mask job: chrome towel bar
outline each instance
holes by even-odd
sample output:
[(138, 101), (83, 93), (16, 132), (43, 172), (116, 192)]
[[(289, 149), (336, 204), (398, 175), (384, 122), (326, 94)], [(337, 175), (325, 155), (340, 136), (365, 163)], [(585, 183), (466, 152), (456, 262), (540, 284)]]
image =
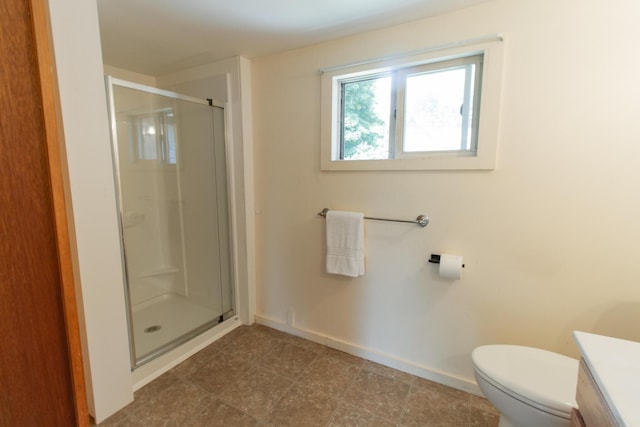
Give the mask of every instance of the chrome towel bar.
[[(425, 215), (420, 215), (414, 220), (407, 220), (389, 219), (385, 218), (369, 217), (365, 216), (364, 219), (383, 221), (398, 222), (407, 223), (411, 223), (419, 225), (421, 227), (426, 227), (429, 222), (429, 218)], [(320, 212), (319, 211), (318, 216), (325, 217), (329, 209), (325, 208)]]

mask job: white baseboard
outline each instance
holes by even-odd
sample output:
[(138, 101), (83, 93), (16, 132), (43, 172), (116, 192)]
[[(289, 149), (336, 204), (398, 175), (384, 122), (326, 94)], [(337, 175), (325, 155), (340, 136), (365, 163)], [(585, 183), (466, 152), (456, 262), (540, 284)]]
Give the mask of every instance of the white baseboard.
[(264, 316), (256, 315), (254, 320), (259, 324), (327, 346), (410, 374), (479, 396), (483, 396), (475, 381), (435, 370), (423, 365), (372, 349), (317, 333), (312, 331), (288, 325), (281, 322)]

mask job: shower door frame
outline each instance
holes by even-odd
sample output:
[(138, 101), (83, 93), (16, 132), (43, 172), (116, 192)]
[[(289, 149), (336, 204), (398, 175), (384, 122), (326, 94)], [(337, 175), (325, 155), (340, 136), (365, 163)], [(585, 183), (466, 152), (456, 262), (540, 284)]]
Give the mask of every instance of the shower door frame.
[[(221, 323), (238, 314), (237, 288), (235, 250), (235, 241), (233, 207), (232, 176), (233, 169), (230, 154), (227, 103), (208, 98), (203, 99), (121, 79), (106, 74), (105, 81), (107, 95), (109, 118), (109, 124), (111, 135), (112, 161), (113, 165), (116, 190), (116, 201), (118, 213), (119, 235), (121, 253), (120, 254), (123, 271), (123, 279), (126, 308), (131, 367), (132, 371), (176, 348)], [(124, 242), (124, 219), (122, 193), (120, 189), (121, 183), (121, 174), (119, 162), (119, 155), (116, 112), (115, 108), (114, 85), (180, 100), (223, 109), (225, 157), (229, 238), (229, 264), (231, 281), (230, 285), (233, 316), (227, 316), (228, 313), (222, 312), (217, 322), (214, 320), (206, 323), (188, 333), (169, 342), (139, 360), (136, 356), (134, 336), (133, 314), (130, 296), (130, 291)]]

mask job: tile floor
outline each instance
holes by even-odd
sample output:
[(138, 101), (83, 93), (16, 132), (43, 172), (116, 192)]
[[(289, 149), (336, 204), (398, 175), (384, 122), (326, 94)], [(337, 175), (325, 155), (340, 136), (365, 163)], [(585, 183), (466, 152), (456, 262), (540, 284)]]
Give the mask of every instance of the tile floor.
[(102, 427), (211, 426), (309, 427), (316, 426), (406, 426), (495, 427), (498, 423), (498, 413), (485, 399), (431, 382), (333, 349), (259, 325), (236, 329), (136, 392), (134, 402), (98, 426)]

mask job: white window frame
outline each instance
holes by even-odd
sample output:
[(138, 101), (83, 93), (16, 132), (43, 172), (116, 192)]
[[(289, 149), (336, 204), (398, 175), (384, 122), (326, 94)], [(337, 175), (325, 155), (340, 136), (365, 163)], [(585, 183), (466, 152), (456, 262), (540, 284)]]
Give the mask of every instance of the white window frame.
[[(499, 118), (503, 61), (503, 35), (496, 35), (463, 42), (452, 43), (446, 46), (426, 49), (416, 52), (380, 59), (366, 61), (356, 64), (327, 68), (321, 71), (321, 170), (331, 171), (384, 170), (490, 170), (495, 168), (499, 129)], [(480, 96), (479, 105), (479, 118), (476, 145), (475, 150), (467, 150), (401, 153), (402, 138), (396, 136), (395, 158), (375, 160), (340, 160), (340, 86), (342, 81), (375, 74), (379, 74), (472, 56), (483, 54)], [(402, 120), (397, 120), (398, 127), (402, 127)]]

